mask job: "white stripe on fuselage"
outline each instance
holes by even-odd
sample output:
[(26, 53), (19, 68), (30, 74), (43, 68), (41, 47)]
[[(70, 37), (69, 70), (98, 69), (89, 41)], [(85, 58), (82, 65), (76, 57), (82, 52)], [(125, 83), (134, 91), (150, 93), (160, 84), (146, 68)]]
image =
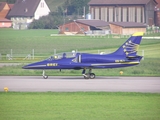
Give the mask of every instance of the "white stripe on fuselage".
[(27, 68), (40, 67), (46, 67), (46, 65), (36, 65), (32, 66), (27, 66)]
[(139, 64), (139, 61), (135, 61), (137, 62), (129, 62), (117, 63), (104, 63), (100, 64), (102, 63), (98, 64), (91, 64), (91, 66), (102, 66), (111, 65), (115, 65), (128, 64)]

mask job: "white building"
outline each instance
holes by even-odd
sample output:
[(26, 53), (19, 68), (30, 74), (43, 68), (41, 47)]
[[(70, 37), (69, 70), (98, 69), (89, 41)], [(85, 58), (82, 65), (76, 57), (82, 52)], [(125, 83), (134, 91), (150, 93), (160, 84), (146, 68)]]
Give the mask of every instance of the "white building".
[(40, 17), (48, 15), (50, 12), (50, 10), (48, 6), (45, 1), (46, 0), (17, 0), (15, 4), (14, 5), (14, 6), (8, 15), (8, 17), (12, 20), (13, 24), (13, 28), (16, 29), (27, 29), (29, 24), (35, 19), (38, 20)]

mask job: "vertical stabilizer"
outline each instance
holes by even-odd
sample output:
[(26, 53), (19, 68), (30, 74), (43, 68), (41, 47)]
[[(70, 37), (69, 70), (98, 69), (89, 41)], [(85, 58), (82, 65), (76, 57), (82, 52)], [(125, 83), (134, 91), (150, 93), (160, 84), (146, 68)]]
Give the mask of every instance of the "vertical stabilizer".
[(144, 33), (142, 32), (137, 32), (133, 34), (120, 48), (113, 53), (114, 54), (119, 55), (132, 56), (136, 56), (137, 52), (138, 51), (141, 40)]

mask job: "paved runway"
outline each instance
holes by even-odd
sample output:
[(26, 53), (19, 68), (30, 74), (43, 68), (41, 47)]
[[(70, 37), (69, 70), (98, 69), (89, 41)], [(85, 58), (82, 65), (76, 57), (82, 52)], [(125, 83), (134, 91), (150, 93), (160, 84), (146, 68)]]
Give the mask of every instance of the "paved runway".
[(98, 77), (97, 75), (96, 79), (92, 79), (86, 80), (81, 76), (69, 76), (71, 77), (65, 76), (49, 76), (49, 78), (48, 79), (44, 79), (40, 76), (0, 76), (0, 91), (3, 91), (4, 87), (8, 87), (10, 92), (11, 91), (30, 92), (45, 92), (49, 91), (60, 92), (68, 92), (87, 91), (93, 91), (100, 92), (98, 91), (115, 92), (141, 92), (156, 93), (160, 93), (160, 77)]

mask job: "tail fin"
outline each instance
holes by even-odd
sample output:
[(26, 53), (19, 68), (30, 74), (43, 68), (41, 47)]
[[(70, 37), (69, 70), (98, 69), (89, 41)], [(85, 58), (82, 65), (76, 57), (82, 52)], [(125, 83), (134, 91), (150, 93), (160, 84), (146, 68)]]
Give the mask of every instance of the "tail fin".
[(119, 55), (132, 56), (136, 56), (139, 46), (140, 43), (143, 35), (143, 32), (137, 32), (133, 34), (120, 48), (114, 52), (114, 54)]

